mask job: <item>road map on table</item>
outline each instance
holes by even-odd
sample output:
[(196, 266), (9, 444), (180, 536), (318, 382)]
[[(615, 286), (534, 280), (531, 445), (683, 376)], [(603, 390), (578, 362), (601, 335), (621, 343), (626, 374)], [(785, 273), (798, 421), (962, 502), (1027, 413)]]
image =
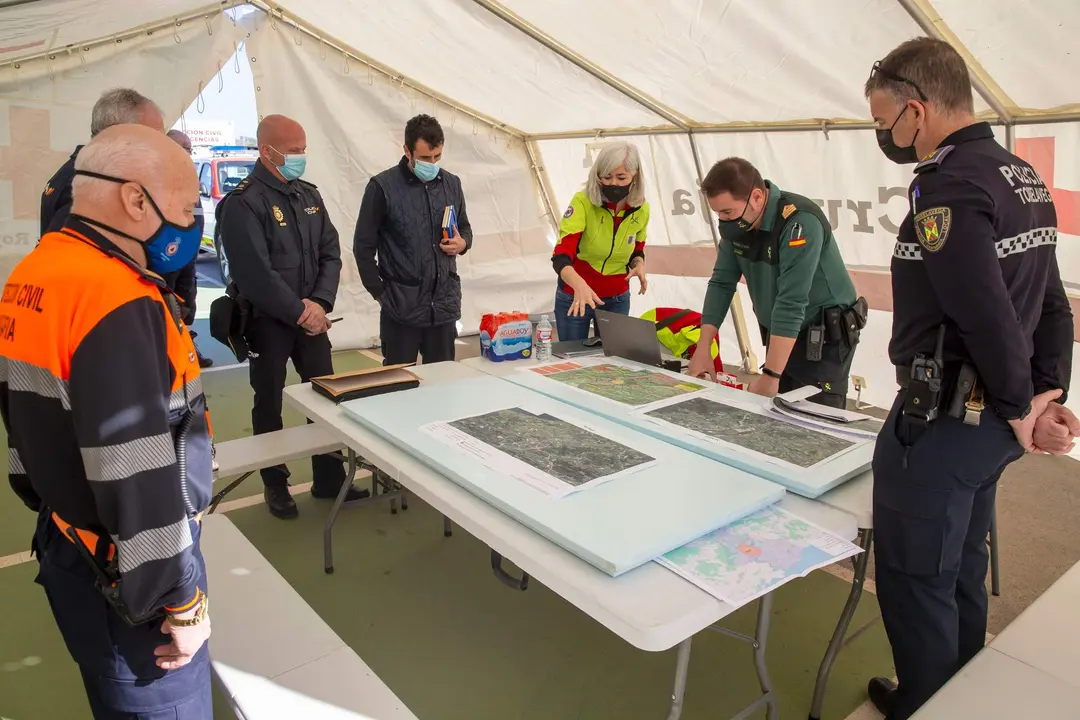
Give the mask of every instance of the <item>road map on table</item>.
[(862, 552), (858, 546), (784, 510), (771, 506), (706, 535), (657, 559), (657, 562), (728, 604), (738, 607), (757, 599), (789, 581)]
[(645, 406), (707, 389), (706, 385), (686, 379), (680, 379), (663, 373), (633, 368), (610, 362), (599, 364), (585, 365), (574, 362), (567, 362), (530, 369), (534, 373), (598, 396), (633, 407)]
[(431, 423), (420, 429), (439, 440), (477, 458), (482, 464), (529, 486), (554, 499), (656, 464), (656, 459), (631, 447), (611, 440), (591, 430), (550, 413), (537, 412), (521, 407), (513, 407), (451, 421)]
[(857, 444), (856, 440), (786, 421), (777, 416), (742, 408), (705, 397), (696, 397), (670, 403), (644, 412), (645, 417), (683, 429), (709, 441), (722, 441), (756, 452), (770, 459), (805, 469), (812, 467), (852, 448)]

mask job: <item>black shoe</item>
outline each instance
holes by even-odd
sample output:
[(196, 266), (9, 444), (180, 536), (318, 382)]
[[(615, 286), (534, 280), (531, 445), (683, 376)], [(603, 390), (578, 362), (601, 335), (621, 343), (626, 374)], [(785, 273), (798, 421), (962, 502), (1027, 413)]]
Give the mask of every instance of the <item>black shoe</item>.
[(211, 367), (215, 363), (212, 359), (202, 355), (197, 352), (198, 361), (200, 368), (207, 368)]
[[(349, 502), (368, 498), (370, 495), (370, 490), (358, 488), (355, 486), (351, 486), (345, 497), (345, 502)], [(322, 489), (317, 489), (313, 486), (311, 492), (312, 497), (318, 499), (335, 500), (340, 490), (340, 486), (328, 492)]]
[(888, 717), (892, 707), (894, 695), (896, 691), (896, 684), (889, 679), (882, 677), (875, 677), (870, 680), (868, 684), (868, 696), (872, 703), (879, 712)]
[(284, 484), (269, 485), (264, 487), (264, 498), (270, 513), (276, 517), (284, 519), (290, 519), (298, 517), (298, 509), (296, 504), (289, 492), (288, 486)]

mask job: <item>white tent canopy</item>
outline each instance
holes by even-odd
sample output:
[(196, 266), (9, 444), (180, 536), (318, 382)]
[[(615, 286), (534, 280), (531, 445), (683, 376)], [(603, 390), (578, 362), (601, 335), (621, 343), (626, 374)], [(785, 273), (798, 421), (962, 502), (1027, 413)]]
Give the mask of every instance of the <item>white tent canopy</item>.
[[(621, 135), (644, 152), (652, 220), (649, 232), (650, 293), (635, 304), (699, 305), (712, 259), (713, 224), (695, 189), (703, 169), (724, 155), (750, 158), (772, 181), (819, 201), (829, 216), (857, 282), (877, 310), (891, 310), (886, 278), (897, 226), (905, 213), (909, 169), (892, 165), (877, 152), (862, 88), (873, 62), (906, 39), (927, 33), (950, 41), (967, 60), (977, 89), (976, 110), (998, 128), (1000, 139), (1034, 164), (1054, 194), (1063, 233), (1058, 255), (1070, 293), (1080, 288), (1080, 165), (1080, 110), (1080, 56), (1073, 47), (1080, 30), (1080, 3), (1070, 0), (1017, 3), (1006, 0), (726, 0), (639, 0), (614, 4), (600, 0), (292, 0), (212, 3), (195, 0), (0, 0), (0, 261), (7, 269), (36, 239), (36, 196), (42, 183), (74, 145), (85, 140), (90, 106), (102, 89), (127, 84), (154, 98), (174, 120), (245, 42), (260, 116), (277, 111), (297, 118), (309, 131), (309, 178), (320, 186), (341, 236), (345, 269), (338, 305), (349, 319), (333, 330), (338, 347), (370, 344), (378, 334), (375, 307), (360, 285), (349, 253), (353, 224), (367, 178), (398, 160), (404, 120), (421, 111), (439, 116), (448, 134), (445, 166), (463, 178), (477, 243), (461, 264), (465, 299), (463, 329), (473, 330), (486, 310), (550, 310), (555, 278), (547, 261), (561, 209), (580, 185), (598, 142)], [(745, 350), (757, 346), (752, 331), (741, 338)]]

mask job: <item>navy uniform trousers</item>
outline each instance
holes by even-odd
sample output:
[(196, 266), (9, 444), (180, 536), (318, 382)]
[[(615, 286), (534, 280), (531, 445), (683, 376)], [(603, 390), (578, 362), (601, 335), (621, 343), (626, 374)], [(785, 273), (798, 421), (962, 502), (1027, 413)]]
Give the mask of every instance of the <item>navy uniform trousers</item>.
[(987, 407), (978, 426), (970, 426), (943, 413), (927, 427), (920, 427), (902, 418), (904, 395), (901, 391), (878, 438), (873, 462), (875, 547), (877, 598), (891, 645), (899, 684), (888, 720), (906, 720), (984, 646), (988, 603), (985, 582), (988, 565), (987, 537), (993, 511), (997, 482), (1005, 467), (1024, 454), (1008, 423)]
[[(93, 716), (97, 720), (213, 720), (208, 646), (204, 645), (187, 666), (168, 672), (157, 667), (154, 648), (169, 642), (169, 636), (162, 633), (160, 619), (134, 627), (127, 625), (94, 586), (95, 576), (89, 564), (67, 537), (63, 535), (47, 513), (38, 522), (34, 545), (40, 568), (36, 581), (43, 587), (60, 631), (72, 657), (79, 666)], [(199, 586), (206, 589), (205, 571), (199, 554), (201, 575)]]

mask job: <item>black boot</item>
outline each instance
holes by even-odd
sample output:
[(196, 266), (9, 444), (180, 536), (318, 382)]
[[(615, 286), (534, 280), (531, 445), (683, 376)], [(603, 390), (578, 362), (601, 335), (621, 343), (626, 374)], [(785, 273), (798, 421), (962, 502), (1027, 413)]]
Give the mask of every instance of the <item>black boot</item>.
[(868, 686), (868, 695), (870, 700), (877, 710), (888, 718), (893, 704), (893, 698), (896, 691), (896, 684), (889, 679), (882, 677), (875, 677), (870, 680)]
[[(325, 499), (332, 500), (336, 498), (340, 490), (340, 486), (330, 489), (320, 488), (313, 486), (311, 492), (312, 497), (319, 499)], [(370, 497), (370, 490), (358, 488), (352, 485), (346, 494), (344, 502), (349, 502), (364, 499)]]
[(289, 492), (288, 485), (284, 483), (279, 484), (275, 484), (264, 486), (264, 495), (265, 501), (271, 514), (278, 518), (287, 519), (296, 518), (298, 515), (298, 509)]

